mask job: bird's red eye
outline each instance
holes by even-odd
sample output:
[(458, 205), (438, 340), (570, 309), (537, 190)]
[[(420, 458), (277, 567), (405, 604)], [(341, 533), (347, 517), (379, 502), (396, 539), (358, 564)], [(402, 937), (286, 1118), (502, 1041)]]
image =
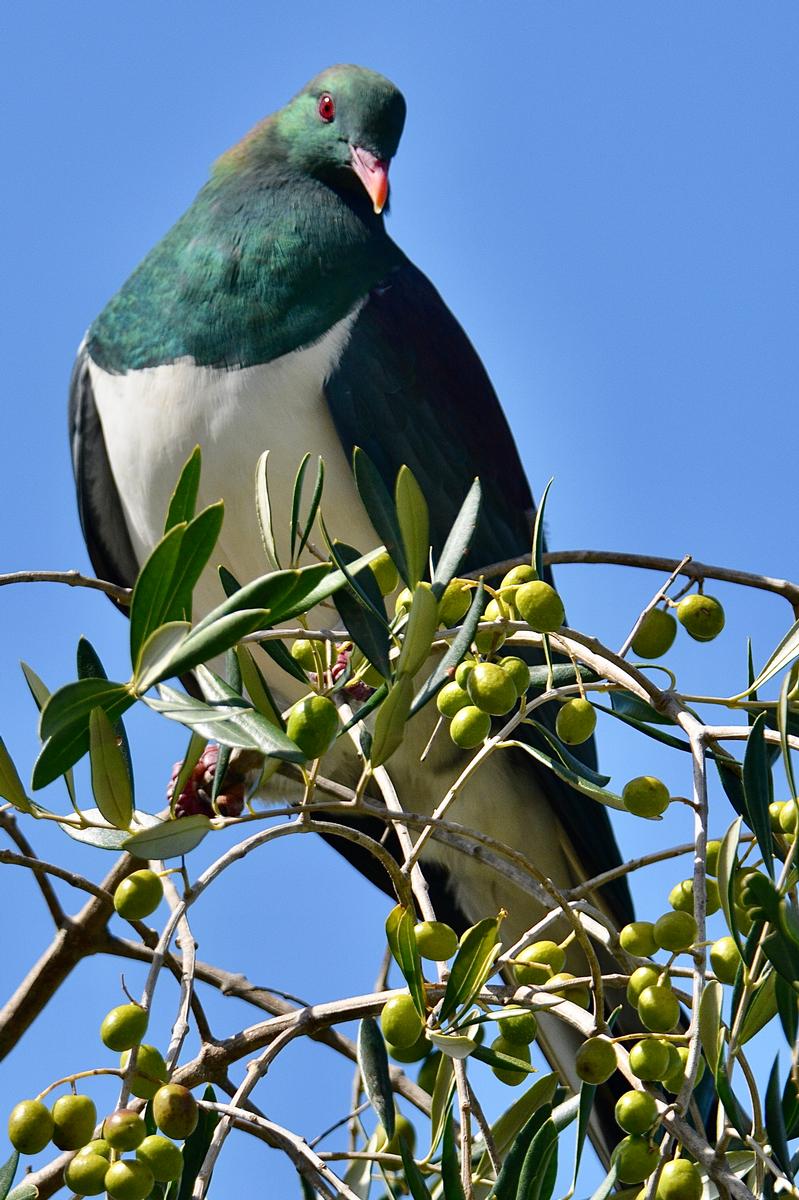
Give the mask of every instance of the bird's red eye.
[(318, 104), (318, 112), (322, 120), (328, 123), (334, 119), (335, 115), (335, 103), (332, 97), (329, 93), (324, 93), (320, 98)]

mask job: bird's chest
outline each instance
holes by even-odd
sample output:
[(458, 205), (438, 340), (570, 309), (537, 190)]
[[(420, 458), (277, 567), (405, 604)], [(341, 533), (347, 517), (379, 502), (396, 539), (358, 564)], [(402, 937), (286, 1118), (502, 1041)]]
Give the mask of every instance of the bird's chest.
[[(203, 452), (200, 504), (225, 500), (225, 518), (213, 565), (221, 563), (244, 582), (268, 570), (259, 533), (255, 507), (255, 468), (261, 452), (269, 450), (269, 480), (275, 537), (283, 565), (288, 565), (288, 534), (293, 483), (301, 458), (308, 452), (325, 460), (325, 481), (322, 509), (332, 533), (365, 551), (378, 541), (360, 501), (324, 397), (324, 385), (344, 349), (356, 314), (352, 313), (312, 346), (261, 365), (235, 370), (196, 366), (191, 360), (113, 375), (91, 363), (91, 378), (109, 457), (136, 555), (141, 563), (160, 537), (169, 500), (183, 463), (198, 444)], [(196, 613), (206, 611), (223, 598), (214, 572), (207, 571), (196, 592)]]

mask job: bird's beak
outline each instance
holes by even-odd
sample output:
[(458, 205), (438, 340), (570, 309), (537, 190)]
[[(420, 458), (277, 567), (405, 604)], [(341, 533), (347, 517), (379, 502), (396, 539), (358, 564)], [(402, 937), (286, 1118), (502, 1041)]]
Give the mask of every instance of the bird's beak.
[(386, 203), (389, 189), (388, 174), (388, 162), (378, 158), (369, 151), (359, 147), (350, 145), (351, 167), (360, 180), (371, 200), (375, 214), (380, 214)]

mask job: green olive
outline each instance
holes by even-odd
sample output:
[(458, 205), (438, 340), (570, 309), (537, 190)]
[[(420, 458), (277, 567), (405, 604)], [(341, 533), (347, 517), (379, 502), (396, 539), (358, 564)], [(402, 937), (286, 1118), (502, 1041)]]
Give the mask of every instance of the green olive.
[(741, 963), (741, 956), (734, 938), (730, 936), (724, 936), (713, 943), (710, 949), (710, 959), (712, 968), (718, 979), (724, 984), (730, 985), (734, 984), (738, 968)]
[(685, 1159), (677, 1159), (666, 1163), (663, 1167), (657, 1186), (657, 1200), (700, 1200), (703, 1195), (703, 1185), (702, 1178), (696, 1166), (692, 1163)]
[(521, 585), (517, 590), (514, 601), (522, 620), (526, 622), (533, 631), (541, 633), (555, 632), (563, 626), (565, 619), (565, 612), (561, 598), (552, 586), (542, 580), (535, 580)]
[(489, 735), (491, 728), (491, 719), (489, 715), (475, 706), (470, 704), (457, 712), (451, 722), (449, 730), (451, 740), (462, 749), (473, 749), (482, 744)]
[(138, 1112), (130, 1109), (118, 1109), (105, 1118), (103, 1125), (103, 1137), (113, 1149), (123, 1151), (134, 1150), (141, 1144), (146, 1135), (146, 1128), (144, 1120)]
[(432, 1095), (439, 1066), (442, 1056), (441, 1051), (434, 1051), (426, 1057), (421, 1066), (417, 1078), (417, 1083), (419, 1087), (430, 1095)]
[(658, 1110), (655, 1100), (647, 1092), (636, 1090), (630, 1090), (622, 1095), (617, 1101), (615, 1107), (615, 1118), (617, 1123), (626, 1133), (635, 1134), (644, 1134), (654, 1125), (658, 1116)]
[(514, 974), (518, 983), (524, 985), (539, 986), (548, 982), (556, 972), (561, 971), (565, 963), (565, 952), (556, 942), (544, 940), (533, 943), (517, 954), (514, 963)]
[(637, 968), (631, 975), (627, 987), (627, 998), (629, 1003), (635, 1006), (642, 991), (646, 988), (657, 984), (659, 977), (659, 971), (652, 967), (645, 966)]
[(136, 1157), (150, 1169), (156, 1182), (170, 1182), (179, 1178), (183, 1168), (183, 1156), (180, 1148), (168, 1139), (156, 1134), (145, 1137), (137, 1149)]
[(22, 1154), (29, 1155), (37, 1154), (47, 1146), (53, 1136), (54, 1128), (53, 1116), (45, 1104), (39, 1100), (30, 1099), (21, 1101), (12, 1108), (8, 1123), (8, 1135), (12, 1146)]
[(650, 1143), (647, 1138), (637, 1135), (629, 1135), (620, 1141), (613, 1152), (613, 1160), (619, 1180), (624, 1183), (641, 1183), (651, 1175), (660, 1160), (658, 1147)]
[(307, 672), (317, 673), (320, 660), (324, 666), (325, 660), (325, 646), (323, 642), (301, 638), (297, 638), (291, 643), (290, 652), (292, 658)]
[(713, 640), (723, 629), (725, 622), (724, 610), (718, 600), (710, 596), (694, 592), (680, 600), (677, 606), (677, 615), (680, 622), (693, 639), (702, 642)]
[(458, 947), (458, 939), (454, 930), (447, 924), (437, 921), (424, 921), (414, 926), (414, 934), (418, 951), (421, 957), (434, 961), (445, 961), (454, 955)]
[(712, 876), (716, 876), (718, 872), (718, 859), (721, 846), (721, 840), (714, 839), (707, 842), (706, 849), (706, 870), (708, 875)]
[[(149, 1100), (153, 1098), (155, 1094), (168, 1078), (167, 1068), (163, 1057), (158, 1049), (148, 1044), (142, 1044), (138, 1047), (135, 1068), (129, 1083), (130, 1092), (138, 1098)], [(125, 1071), (131, 1053), (127, 1051), (120, 1057), (120, 1068)]]
[[(482, 654), (489, 655), (495, 653), (506, 640), (507, 634), (503, 628), (490, 629), (478, 628), (473, 640), (478, 651)], [(482, 615), (481, 622), (492, 622), (509, 620), (509, 613), (507, 607), (501, 600), (494, 598), (488, 602)]]
[(383, 551), (369, 562), (369, 567), (374, 576), (382, 595), (387, 596), (397, 587), (399, 580), (398, 570), (387, 551)]
[(152, 1114), (158, 1128), (168, 1137), (178, 1140), (183, 1140), (191, 1135), (197, 1125), (199, 1117), (199, 1110), (196, 1100), (188, 1089), (177, 1084), (166, 1084), (157, 1091), (152, 1102)]
[(624, 926), (620, 932), (619, 938), (622, 948), (630, 954), (636, 957), (649, 957), (655, 953), (658, 948), (654, 938), (654, 928), (653, 923), (645, 921), (636, 921)]
[(578, 1077), (589, 1084), (598, 1085), (607, 1081), (615, 1071), (617, 1067), (616, 1052), (613, 1043), (606, 1037), (601, 1035), (588, 1038), (578, 1049), (575, 1058), (575, 1067)]
[(471, 704), (469, 694), (453, 679), (441, 688), (436, 697), (436, 703), (439, 713), (450, 720), (463, 708)]
[(447, 585), (441, 597), (438, 613), (440, 623), (449, 628), (458, 624), (466, 614), (470, 607), (473, 594), (468, 582), (458, 579), (453, 579)]
[(576, 977), (568, 972), (561, 972), (552, 976), (548, 983), (562, 983), (566, 986), (559, 990), (553, 990), (552, 994), (568, 1000), (582, 1008), (588, 1009), (590, 1005), (591, 995), (589, 988), (582, 984), (574, 985), (570, 984)]
[(127, 920), (140, 920), (152, 914), (158, 907), (163, 897), (163, 884), (161, 878), (152, 869), (143, 869), (134, 872), (121, 881), (114, 893), (114, 907), (118, 914)]
[(333, 701), (326, 697), (311, 693), (295, 704), (289, 712), (286, 727), (287, 735), (310, 760), (322, 757), (334, 740), (339, 725), (338, 711)]
[(669, 805), (670, 798), (668, 790), (661, 780), (651, 776), (640, 776), (629, 781), (624, 787), (622, 793), (622, 800), (627, 810), (634, 815), (650, 819), (661, 815)]
[(498, 1024), (500, 1035), (508, 1042), (528, 1045), (535, 1041), (537, 1034), (537, 1020), (534, 1013), (527, 1011), (512, 1014), (499, 1019)]
[(155, 1183), (151, 1169), (143, 1162), (136, 1160), (119, 1160), (109, 1166), (105, 1179), (105, 1185), (108, 1195), (114, 1200), (147, 1200)]
[(516, 689), (518, 697), (524, 696), (530, 686), (530, 667), (522, 658), (515, 656), (505, 656), (499, 660), (498, 664), (511, 678)]
[(413, 1153), (416, 1142), (416, 1132), (412, 1123), (402, 1114), (396, 1112), (394, 1133), (389, 1141), (382, 1123), (377, 1126), (375, 1130), (376, 1148), (379, 1152), (396, 1154), (400, 1154), (400, 1141), (404, 1141), (409, 1151)]
[(670, 649), (676, 636), (677, 622), (671, 613), (661, 608), (656, 608), (649, 611), (643, 619), (631, 643), (632, 652), (637, 658), (654, 659), (660, 657)]
[(645, 1027), (652, 1032), (659, 1033), (671, 1032), (677, 1024), (679, 1019), (679, 1003), (676, 996), (670, 987), (662, 985), (654, 985), (645, 988), (639, 996), (637, 1006), (640, 1018)]
[(517, 703), (518, 695), (513, 679), (496, 663), (478, 663), (470, 674), (467, 683), (467, 689), (473, 704), (482, 711), (488, 714), (498, 716), (508, 713)]
[(100, 1035), (103, 1044), (110, 1049), (118, 1052), (131, 1049), (135, 1045), (139, 1044), (146, 1031), (148, 1024), (148, 1011), (137, 1004), (131, 1003), (115, 1007), (107, 1013), (101, 1024)]
[(64, 1171), (64, 1181), (73, 1192), (80, 1196), (92, 1196), (102, 1194), (105, 1190), (105, 1177), (109, 1167), (109, 1161), (104, 1157), (84, 1149), (79, 1152), (67, 1165)]
[(670, 1070), (671, 1062), (667, 1044), (655, 1038), (644, 1038), (633, 1046), (630, 1051), (629, 1060), (630, 1069), (634, 1075), (644, 1081), (652, 1082), (664, 1079)]
[(387, 1042), (400, 1048), (409, 1047), (419, 1038), (423, 1028), (423, 1023), (409, 994), (404, 994), (390, 998), (384, 1005), (381, 1014), (380, 1021), (383, 1034)]
[(555, 731), (560, 740), (569, 745), (578, 745), (588, 740), (593, 733), (596, 725), (596, 713), (594, 707), (588, 700), (579, 697), (567, 701), (559, 710), (557, 714)]
[[(491, 1044), (491, 1049), (497, 1052), (529, 1064), (531, 1060), (531, 1054), (529, 1046), (518, 1042), (511, 1042), (499, 1035)], [(527, 1072), (521, 1069), (515, 1069), (511, 1066), (506, 1067), (492, 1066), (492, 1070), (497, 1079), (509, 1086), (516, 1086), (524, 1081), (527, 1077)]]
[(95, 1104), (90, 1097), (83, 1095), (66, 1095), (56, 1100), (52, 1112), (54, 1127), (52, 1141), (59, 1150), (74, 1150), (82, 1148), (92, 1137), (97, 1119)]
[(693, 916), (689, 913), (681, 911), (672, 911), (661, 916), (654, 924), (654, 937), (659, 947), (674, 953), (687, 950), (697, 938), (697, 925)]

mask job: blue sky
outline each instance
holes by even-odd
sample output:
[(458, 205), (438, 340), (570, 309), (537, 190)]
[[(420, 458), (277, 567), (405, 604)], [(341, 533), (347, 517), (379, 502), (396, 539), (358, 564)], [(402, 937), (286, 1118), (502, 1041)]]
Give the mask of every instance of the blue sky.
[[(0, 18), (4, 239), (1, 338), (4, 364), (1, 569), (87, 567), (72, 496), (63, 411), (72, 355), (89, 321), (192, 198), (216, 156), (326, 64), (352, 60), (387, 73), (405, 91), (410, 113), (393, 176), (391, 234), (433, 280), (478, 347), (506, 408), (536, 493), (555, 475), (549, 517), (550, 543), (682, 555), (787, 577), (799, 576), (794, 535), (799, 302), (796, 48), (799, 12), (791, 2), (545, 3), (297, 6), (242, 4), (7, 4)], [(369, 989), (379, 962), (385, 902), (323, 845), (289, 839), (225, 881), (196, 919), (201, 956), (313, 1000)], [(114, 675), (125, 672), (126, 624), (102, 597), (38, 585), (0, 591), (0, 731), (26, 774), (36, 752), (34, 716), (16, 662), (25, 657), (54, 686), (71, 678), (78, 634), (90, 635)], [(118, 994), (117, 965), (98, 961), (82, 966), (26, 1042), (0, 1068), (0, 1092), (10, 1102), (71, 1070), (104, 1061), (95, 1030)], [(680, 644), (672, 662), (689, 691), (738, 691), (749, 633), (761, 661), (789, 621), (787, 607), (770, 597), (718, 587), (729, 614), (725, 635), (707, 648)], [(262, 1103), (271, 1116), (312, 1136), (344, 1110), (350, 1075), (327, 1051), (294, 1048), (268, 1077)], [(617, 645), (659, 582), (654, 575), (570, 566), (558, 574), (572, 623)], [(2, 876), (3, 992), (7, 992), (50, 935), (31, 880), (8, 869)], [(183, 740), (145, 716), (133, 720), (140, 801), (155, 810)], [(600, 723), (601, 760), (616, 784), (644, 770), (662, 773), (676, 792), (689, 786), (683, 764)], [(292, 1195), (293, 1173), (277, 1155), (240, 1137), (219, 1164), (218, 1187), (233, 1186), (256, 1174), (275, 1192)], [(107, 861), (38, 826), (29, 833), (43, 857), (65, 858), (98, 878)], [(642, 905), (657, 914), (679, 872), (671, 865), (643, 884)], [(210, 1007), (220, 1036), (249, 1019), (242, 1005), (230, 1000)], [(630, 818), (617, 822), (625, 853), (638, 853), (653, 831)], [(721, 832), (732, 817), (725, 800), (714, 797), (713, 828)], [(683, 841), (690, 832), (675, 818), (654, 835)], [(175, 998), (165, 981), (158, 1011), (166, 1023)], [(492, 1108), (510, 1096), (487, 1084)], [(134, 991), (142, 980), (133, 966), (126, 975)]]

